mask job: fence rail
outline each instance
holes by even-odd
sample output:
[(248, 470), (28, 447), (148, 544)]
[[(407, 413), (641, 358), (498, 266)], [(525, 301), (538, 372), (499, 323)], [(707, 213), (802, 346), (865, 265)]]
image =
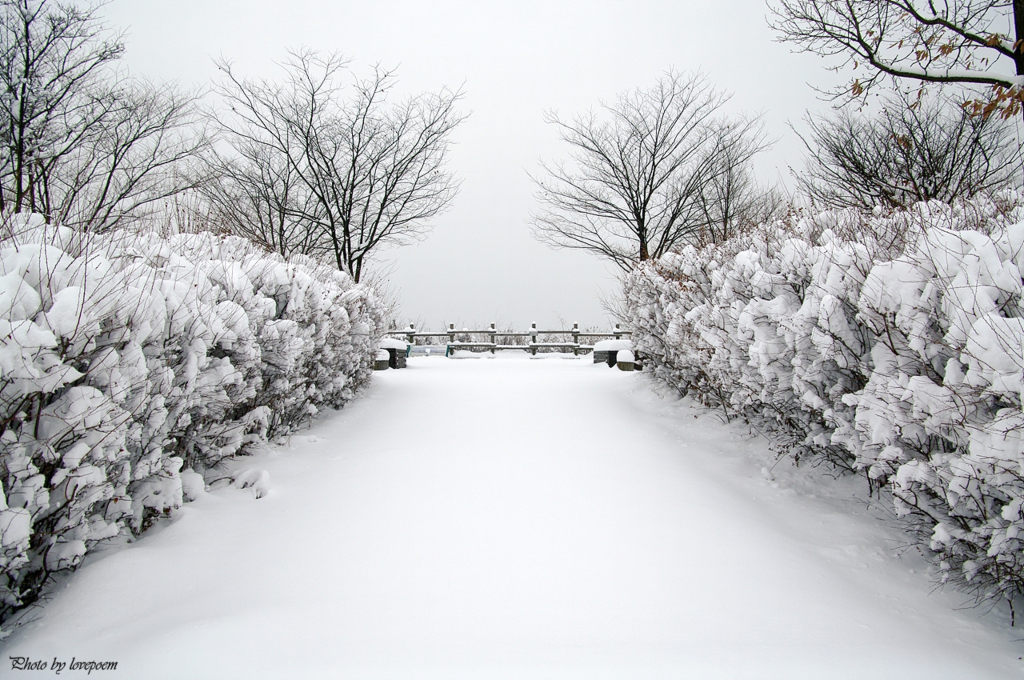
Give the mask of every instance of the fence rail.
[[(622, 339), (630, 336), (630, 331), (621, 329), (619, 324), (615, 324), (611, 332), (585, 331), (580, 329), (577, 323), (570, 329), (539, 329), (535, 323), (525, 332), (497, 330), (496, 324), (492, 323), (486, 329), (456, 329), (453, 324), (449, 324), (448, 329), (442, 332), (426, 331), (418, 331), (412, 323), (406, 329), (396, 329), (387, 332), (387, 336), (404, 339), (412, 345), (416, 344), (416, 339), (443, 338), (448, 350), (466, 349), (487, 350), (494, 353), (500, 350), (513, 350), (528, 351), (535, 355), (539, 349), (572, 351), (574, 355), (593, 351), (594, 345), (580, 342), (580, 339)], [(572, 338), (572, 342), (541, 341), (540, 336), (548, 338), (558, 335)], [(474, 340), (459, 340), (459, 336), (466, 337), (487, 337), (488, 341), (482, 342)], [(528, 342), (514, 342), (523, 338), (528, 338)], [(499, 342), (500, 338), (506, 342)]]

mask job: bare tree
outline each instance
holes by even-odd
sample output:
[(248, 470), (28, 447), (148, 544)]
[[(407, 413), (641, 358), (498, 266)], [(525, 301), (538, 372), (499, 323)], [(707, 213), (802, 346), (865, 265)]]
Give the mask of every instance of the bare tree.
[(215, 88), (232, 112), (215, 112), (213, 118), (228, 148), (213, 157), (212, 181), (202, 187), (220, 220), (228, 229), (282, 255), (294, 252), (317, 256), (328, 254), (317, 221), (303, 220), (302, 216), (311, 212), (308, 206), (312, 199), (307, 177), (301, 176), (307, 165), (304, 145), (300, 141), (300, 128), (307, 127), (302, 107), (311, 106), (310, 117), (321, 114), (314, 108), (317, 101), (337, 98), (337, 86), (327, 88), (346, 63), (336, 54), (319, 61), (320, 83), (312, 82), (307, 68), (305, 80), (294, 62), (289, 64), (289, 81), (283, 86), (273, 82), (241, 79), (234, 74), (230, 63), (222, 59), (217, 65), (226, 75), (226, 80)]
[(704, 243), (721, 243), (741, 232), (762, 223), (781, 217), (789, 205), (789, 200), (778, 187), (761, 186), (757, 181), (749, 161), (765, 144), (760, 125), (753, 127), (733, 124), (722, 126), (718, 133), (726, 137), (716, 145), (715, 167), (703, 189), (695, 198), (698, 207), (702, 225), (698, 240)]
[[(381, 246), (407, 243), (425, 234), (429, 221), (450, 206), (458, 186), (445, 164), (451, 133), (464, 118), (454, 109), (462, 94), (447, 90), (410, 97), (394, 105), (387, 101), (396, 81), (393, 73), (377, 68), (368, 79), (356, 80), (349, 95), (338, 81), (347, 64), (341, 57), (305, 50), (290, 53), (285, 84), (242, 79), (225, 60), (217, 63), (226, 77), (218, 89), (233, 113), (220, 117), (224, 133), (234, 152), (222, 161), (227, 195), (246, 195), (248, 211), (268, 217), (243, 233), (281, 252), (298, 252), (332, 258), (337, 267), (359, 280), (369, 257)], [(238, 224), (248, 218), (240, 209), (231, 223)], [(228, 209), (235, 203), (220, 201)]]
[(134, 80), (113, 67), (125, 49), (118, 35), (110, 35), (98, 20), (98, 4), (83, 9), (51, 0), (0, 0), (0, 85), (5, 93), (0, 99), (0, 137), (3, 147), (0, 163), (0, 208), (41, 212), (47, 219), (100, 232), (141, 216), (148, 207), (194, 184), (184, 165), (209, 143), (196, 124), (195, 102), (199, 94)]
[[(660, 256), (685, 243), (697, 239), (720, 218), (729, 220), (711, 209), (708, 192), (714, 181), (724, 181), (729, 172), (738, 172), (764, 144), (757, 119), (718, 120), (714, 117), (728, 97), (714, 91), (703, 76), (669, 72), (652, 88), (623, 93), (613, 104), (602, 105), (603, 118), (592, 111), (567, 121), (548, 113), (547, 120), (558, 127), (562, 138), (572, 147), (570, 163), (542, 164), (546, 177), (534, 178), (543, 210), (532, 218), (536, 238), (552, 246), (587, 250), (609, 259), (626, 272), (638, 262)], [(736, 206), (734, 193), (730, 195), (727, 211)]]
[(47, 213), (54, 221), (92, 231), (104, 231), (144, 217), (161, 202), (195, 186), (204, 180), (197, 158), (210, 144), (196, 108), (198, 92), (181, 90), (174, 86), (156, 86), (143, 81), (130, 79), (109, 84), (98, 92), (95, 104), (103, 109), (92, 135), (69, 154), (48, 180), (55, 202), (47, 207)]
[(910, 101), (906, 95), (889, 97), (880, 113), (872, 117), (861, 116), (844, 107), (830, 116), (807, 116), (809, 135), (801, 138), (808, 151), (804, 171), (795, 176), (799, 186), (817, 205), (829, 208), (906, 208), (916, 202), (934, 199), (949, 201), (1008, 186), (1020, 176), (1022, 164), (1021, 148), (1015, 137), (1015, 125), (996, 117), (974, 116), (946, 98), (927, 98)]
[(104, 31), (97, 18), (95, 8), (83, 10), (70, 5), (54, 5), (44, 0), (1, 0), (0, 5), (0, 72), (4, 96), (0, 100), (4, 152), (0, 166), (3, 181), (0, 209), (10, 206), (16, 211), (41, 210), (46, 203), (46, 171), (73, 151), (94, 126), (96, 113), (92, 102), (81, 98), (81, 92), (101, 80), (106, 65), (120, 58), (124, 48), (119, 35), (103, 39)]
[(281, 148), (243, 135), (231, 134), (232, 145), (230, 155), (213, 154), (209, 180), (200, 187), (215, 221), (231, 232), (246, 238), (284, 256), (294, 252), (316, 255), (317, 231), (301, 223), (297, 216), (302, 212), (295, 203), (302, 194), (301, 181), (288, 154), (289, 147)]
[(852, 65), (857, 74), (849, 86), (829, 92), (833, 98), (858, 98), (871, 90), (884, 79), (985, 87), (968, 103), (973, 113), (987, 116), (999, 110), (1006, 118), (1021, 112), (1024, 97), (1024, 0), (777, 0), (772, 9), (776, 19), (772, 27), (780, 33), (780, 40), (797, 45), (801, 50), (828, 57), (838, 57), (840, 66)]

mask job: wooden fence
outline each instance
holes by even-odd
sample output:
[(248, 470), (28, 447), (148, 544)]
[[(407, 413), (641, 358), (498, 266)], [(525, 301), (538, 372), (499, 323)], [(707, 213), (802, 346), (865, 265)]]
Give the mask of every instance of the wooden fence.
[[(477, 330), (466, 329), (456, 330), (453, 324), (449, 324), (448, 329), (442, 332), (417, 331), (412, 323), (405, 329), (398, 329), (386, 332), (388, 336), (403, 339), (415, 346), (417, 339), (442, 338), (447, 351), (463, 349), (489, 351), (493, 353), (500, 350), (513, 350), (528, 351), (535, 355), (539, 349), (556, 350), (566, 352), (570, 351), (575, 355), (592, 351), (594, 345), (581, 342), (581, 339), (621, 339), (630, 336), (630, 331), (621, 329), (618, 323), (611, 332), (600, 332), (582, 331), (577, 323), (570, 329), (559, 329), (549, 330), (539, 329), (535, 323), (526, 332), (506, 331), (497, 330), (496, 324), (491, 323), (489, 328)], [(560, 342), (550, 341), (551, 336), (572, 337), (571, 341)], [(486, 337), (488, 341), (470, 340), (459, 340), (460, 336), (474, 338)]]

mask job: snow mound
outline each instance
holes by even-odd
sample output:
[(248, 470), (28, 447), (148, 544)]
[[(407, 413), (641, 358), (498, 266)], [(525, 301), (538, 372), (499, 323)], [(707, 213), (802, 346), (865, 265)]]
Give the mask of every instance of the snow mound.
[(406, 350), (409, 346), (408, 342), (399, 339), (384, 337), (379, 343), (379, 347), (382, 349), (397, 349)]
[(621, 339), (610, 339), (597, 342), (594, 346), (594, 351), (615, 351), (632, 350), (633, 346), (631, 340)]

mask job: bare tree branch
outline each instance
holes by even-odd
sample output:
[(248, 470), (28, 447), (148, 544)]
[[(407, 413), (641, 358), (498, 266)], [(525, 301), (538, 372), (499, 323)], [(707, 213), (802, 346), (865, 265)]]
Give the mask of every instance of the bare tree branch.
[(947, 202), (1007, 186), (1020, 176), (1022, 163), (1021, 149), (1015, 138), (1013, 125), (996, 117), (974, 117), (953, 102), (944, 98), (911, 101), (904, 95), (890, 97), (879, 114), (871, 118), (860, 116), (845, 108), (830, 116), (808, 117), (809, 135), (801, 138), (808, 150), (804, 171), (795, 176), (800, 188), (819, 206), (829, 208), (853, 207), (869, 211), (875, 208), (907, 208), (916, 202), (937, 199)]
[(983, 87), (969, 103), (973, 113), (986, 116), (1000, 110), (1005, 118), (1020, 113), (1024, 83), (1024, 47), (1021, 43), (1021, 30), (1024, 25), (1024, 2), (1017, 0), (777, 0), (771, 8), (776, 20), (771, 25), (780, 35), (780, 41), (792, 43), (800, 50), (838, 59), (838, 67), (852, 66), (857, 75), (849, 86), (825, 92), (831, 99), (846, 100), (859, 98), (875, 88), (884, 79)]

